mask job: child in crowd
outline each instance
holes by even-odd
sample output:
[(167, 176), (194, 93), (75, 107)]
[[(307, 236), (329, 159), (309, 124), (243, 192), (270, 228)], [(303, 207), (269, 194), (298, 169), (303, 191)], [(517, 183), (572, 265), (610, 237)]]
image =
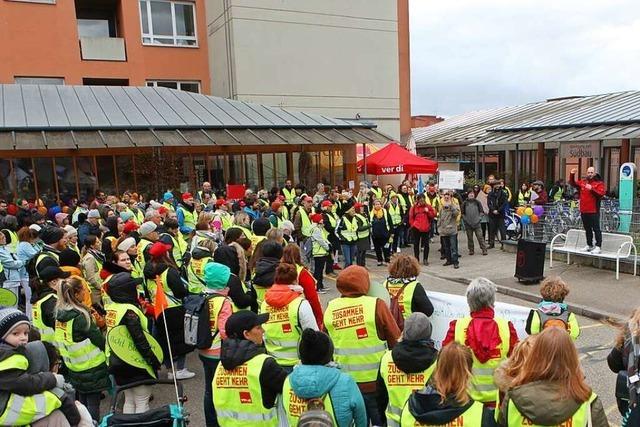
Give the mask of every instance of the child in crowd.
[(81, 417), (73, 400), (68, 398), (63, 390), (65, 380), (63, 376), (52, 372), (44, 372), (30, 373), (29, 362), (26, 351), (31, 325), (26, 315), (14, 308), (5, 307), (0, 309), (0, 393), (8, 397), (1, 399), (0, 414), (0, 425), (61, 426), (78, 425), (81, 421)]
[(526, 332), (531, 335), (540, 333), (544, 329), (555, 326), (565, 329), (568, 331), (572, 339), (576, 340), (580, 333), (580, 329), (575, 315), (568, 310), (568, 306), (563, 301), (569, 293), (569, 286), (559, 277), (555, 276), (545, 279), (542, 283), (540, 291), (543, 300), (539, 303), (537, 308), (532, 310), (529, 314), (526, 325)]

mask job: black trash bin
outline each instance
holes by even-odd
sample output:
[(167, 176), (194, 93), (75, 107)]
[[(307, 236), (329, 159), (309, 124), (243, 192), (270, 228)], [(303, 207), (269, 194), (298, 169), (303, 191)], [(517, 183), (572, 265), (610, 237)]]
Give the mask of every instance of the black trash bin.
[(516, 262), (515, 275), (518, 281), (532, 284), (540, 282), (544, 277), (544, 269), (545, 259), (546, 243), (537, 241), (521, 239), (518, 241)]

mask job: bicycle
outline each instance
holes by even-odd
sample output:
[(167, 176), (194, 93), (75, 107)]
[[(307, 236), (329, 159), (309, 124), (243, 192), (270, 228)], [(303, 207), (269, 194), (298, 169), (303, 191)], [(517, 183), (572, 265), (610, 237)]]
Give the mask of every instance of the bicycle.
[(620, 217), (618, 212), (619, 202), (614, 199), (604, 198), (601, 202), (600, 218), (601, 228), (604, 232), (613, 232), (618, 231), (620, 224)]
[(508, 240), (517, 241), (522, 237), (522, 226), (520, 216), (516, 214), (515, 209), (509, 209), (504, 216), (504, 220), (506, 232), (506, 236)]

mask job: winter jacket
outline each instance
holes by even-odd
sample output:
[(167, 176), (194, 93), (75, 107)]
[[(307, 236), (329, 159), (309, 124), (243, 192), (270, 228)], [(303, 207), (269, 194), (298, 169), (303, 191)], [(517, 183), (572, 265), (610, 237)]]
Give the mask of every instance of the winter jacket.
[(458, 228), (457, 218), (460, 213), (460, 207), (456, 203), (452, 202), (448, 205), (442, 205), (439, 212), (438, 223), (438, 231), (441, 236), (452, 236), (457, 234)]
[[(211, 330), (212, 336), (217, 333), (222, 340), (227, 339), (226, 330), (226, 323), (228, 319), (233, 313), (233, 308), (230, 300), (225, 298), (225, 300), (222, 304), (220, 311), (218, 311), (216, 328)], [(199, 349), (199, 356), (212, 359), (220, 359), (220, 348), (216, 349)], [(214, 291), (208, 288), (205, 288), (204, 293), (208, 295), (209, 298), (219, 297), (228, 297), (229, 288), (225, 288), (221, 290)]]
[(244, 250), (239, 244), (234, 242), (228, 245), (224, 243), (218, 247), (214, 253), (214, 261), (228, 266), (233, 274), (244, 280), (246, 279), (246, 268), (247, 268)]
[[(419, 373), (424, 371), (437, 361), (438, 352), (434, 346), (433, 341), (408, 341), (400, 340), (391, 352), (391, 356), (396, 366), (404, 373)], [(378, 400), (380, 408), (386, 408), (388, 403), (388, 393), (385, 382), (379, 372), (378, 377)]]
[[(580, 194), (580, 212), (586, 214), (598, 213), (600, 209), (600, 200), (605, 195), (606, 191), (603, 181), (599, 174), (594, 175), (593, 179), (575, 180), (575, 174), (571, 174), (569, 182), (571, 186), (572, 186), (579, 190)], [(592, 186), (590, 190), (585, 187), (588, 185)]]
[[(506, 192), (501, 188), (493, 188), (487, 197), (488, 213), (490, 217), (502, 217), (506, 208), (508, 204), (508, 198)], [(498, 213), (494, 213), (495, 210)]]
[(370, 216), (371, 226), (371, 235), (373, 239), (378, 240), (386, 240), (389, 238), (391, 231), (389, 231), (393, 228), (392, 224), (392, 220), (388, 211), (383, 209), (383, 214), (380, 218), (376, 214), (377, 211), (374, 209), (372, 210), (373, 214)]
[(543, 205), (547, 204), (549, 199), (547, 193), (544, 189), (543, 189), (538, 192), (536, 192), (537, 197), (532, 204), (537, 205)]
[(311, 236), (312, 242), (314, 242), (327, 251), (331, 250), (330, 249), (330, 244), (328, 238), (324, 238), (323, 233), (323, 226), (319, 224), (314, 224), (312, 227), (312, 232)]
[[(465, 405), (461, 405), (455, 400), (455, 396), (448, 396), (443, 403), (442, 398), (431, 385), (427, 385), (426, 387), (411, 394), (406, 407), (416, 420), (424, 425), (436, 425), (440, 426), (450, 425), (455, 419), (459, 417), (474, 404), (474, 400), (469, 400)], [(496, 423), (492, 420), (493, 411), (484, 407), (482, 427), (490, 427)]]
[(25, 266), (25, 262), (20, 260), (16, 254), (9, 251), (8, 246), (0, 246), (0, 263), (3, 269), (5, 280), (9, 282), (15, 282), (19, 283), (22, 278), (27, 278)]
[(481, 202), (474, 198), (473, 199), (467, 198), (463, 203), (461, 207), (462, 217), (465, 227), (471, 229), (475, 229), (481, 226), (480, 225), (483, 213), (483, 208)]
[[(557, 394), (559, 385), (546, 381), (538, 381), (521, 385), (510, 389), (507, 393), (503, 402), (501, 402), (498, 421), (499, 425), (508, 426), (507, 404), (511, 401), (525, 418), (531, 420), (534, 425), (560, 425), (572, 417), (582, 404), (571, 399), (559, 399)], [(591, 404), (592, 427), (608, 427), (609, 425), (600, 399), (596, 398)]]
[[(377, 334), (379, 339), (386, 342), (389, 349), (394, 348), (400, 336), (401, 332), (386, 303), (380, 299), (376, 300), (375, 319)], [(352, 298), (367, 295), (370, 287), (370, 283), (369, 274), (361, 274), (361, 267), (348, 272), (341, 272), (336, 281), (336, 286), (341, 295), (341, 298)], [(359, 383), (358, 386), (363, 393), (376, 392), (376, 380), (368, 383)]]
[(272, 286), (274, 282), (275, 272), (276, 268), (280, 262), (279, 258), (266, 257), (262, 257), (257, 261), (255, 270), (255, 274), (252, 280), (253, 284), (259, 286), (266, 288)]
[[(56, 320), (62, 322), (68, 322), (73, 320), (72, 338), (75, 343), (80, 342), (88, 338), (93, 345), (104, 351), (105, 347), (105, 338), (92, 320), (88, 325), (84, 316), (76, 309), (67, 310), (58, 308), (56, 316)], [(67, 370), (64, 377), (70, 382), (78, 392), (87, 393), (106, 390), (111, 387), (107, 366), (105, 362), (102, 365), (86, 370), (78, 372)]]
[[(138, 351), (148, 364), (156, 371), (158, 370), (161, 365), (162, 361), (156, 359), (146, 338), (143, 332), (151, 332), (148, 330), (144, 330), (137, 314), (129, 309), (122, 319), (120, 324), (126, 327)], [(124, 385), (143, 380), (147, 380), (152, 378), (145, 369), (134, 367), (124, 362), (116, 356), (114, 352), (111, 352), (108, 362), (109, 373), (113, 375), (117, 385)], [(139, 307), (137, 296), (137, 290), (133, 287), (111, 284), (108, 288), (108, 295), (114, 303), (130, 304)]]
[[(470, 314), (472, 319), (467, 330), (467, 342), (465, 343), (473, 352), (480, 363), (484, 363), (490, 359), (495, 348), (499, 345), (508, 345), (508, 357), (518, 342), (518, 337), (515, 329), (511, 321), (508, 322), (509, 327), (510, 339), (510, 343), (502, 343), (500, 338), (497, 324), (494, 320), (495, 314), (493, 308), (487, 307)], [(455, 330), (457, 319), (450, 322), (449, 329), (442, 345), (445, 346), (454, 340), (455, 334)]]
[(431, 222), (434, 217), (435, 219), (436, 213), (432, 206), (428, 204), (422, 205), (416, 204), (410, 208), (409, 213), (409, 226), (418, 230), (421, 232), (425, 233), (430, 231)]
[(86, 237), (90, 235), (101, 236), (100, 226), (92, 224), (87, 220), (78, 227), (78, 247), (81, 249), (84, 245)]
[[(265, 408), (274, 408), (277, 396), (282, 393), (283, 385), (288, 373), (277, 364), (276, 360), (272, 357), (268, 357), (265, 361), (262, 367), (259, 378), (261, 389), (262, 399), (262, 403)], [(225, 369), (232, 370), (248, 361), (257, 355), (265, 353), (264, 347), (258, 346), (251, 341), (229, 338), (222, 341), (221, 356), (221, 363)]]
[[(434, 310), (434, 306), (428, 297), (422, 284), (418, 282), (418, 285), (414, 288), (414, 292), (411, 298), (411, 313), (419, 312), (423, 313), (429, 317), (433, 314)], [(414, 280), (417, 280), (417, 278), (399, 278), (387, 277), (387, 283), (390, 284), (400, 283), (403, 284), (408, 283)], [(405, 298), (407, 297), (405, 294)]]
[[(279, 284), (275, 284), (265, 293), (265, 302), (270, 306), (276, 308), (280, 308), (284, 307), (302, 294), (303, 289), (299, 286), (283, 285)], [(298, 309), (298, 319), (299, 325), (292, 325), (295, 326), (299, 326), (299, 331), (301, 332), (305, 329), (310, 328), (314, 330), (319, 330), (318, 325), (310, 304), (306, 299), (303, 299)]]
[(362, 396), (355, 381), (347, 374), (342, 372), (334, 366), (308, 365), (297, 365), (289, 376), (291, 387), (294, 393), (299, 397), (305, 399), (318, 398), (329, 394), (338, 427), (349, 427), (353, 425), (357, 427), (367, 427), (366, 412)]
[[(40, 394), (46, 391), (52, 391), (57, 385), (56, 377), (53, 373), (48, 371), (49, 363), (48, 359), (39, 361), (38, 366), (46, 369), (36, 369), (31, 365), (32, 355), (28, 354), (32, 349), (27, 350), (27, 346), (20, 346), (15, 348), (5, 343), (0, 343), (0, 363), (12, 356), (18, 354), (25, 356), (30, 363), (26, 370), (17, 369), (5, 370), (0, 377), (0, 401), (4, 401), (5, 393), (12, 393), (24, 396), (30, 396)], [(73, 399), (66, 395), (61, 399), (61, 405), (59, 409), (71, 425), (77, 425), (80, 421), (80, 415)], [(0, 412), (4, 412), (5, 408), (0, 408)]]

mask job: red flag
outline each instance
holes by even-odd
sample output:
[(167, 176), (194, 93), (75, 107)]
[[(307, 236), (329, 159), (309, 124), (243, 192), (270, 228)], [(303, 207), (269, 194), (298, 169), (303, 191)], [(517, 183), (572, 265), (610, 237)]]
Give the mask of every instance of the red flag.
[(156, 291), (154, 309), (154, 317), (157, 319), (162, 312), (168, 307), (168, 303), (163, 287), (162, 282), (159, 275), (155, 278), (156, 284)]

